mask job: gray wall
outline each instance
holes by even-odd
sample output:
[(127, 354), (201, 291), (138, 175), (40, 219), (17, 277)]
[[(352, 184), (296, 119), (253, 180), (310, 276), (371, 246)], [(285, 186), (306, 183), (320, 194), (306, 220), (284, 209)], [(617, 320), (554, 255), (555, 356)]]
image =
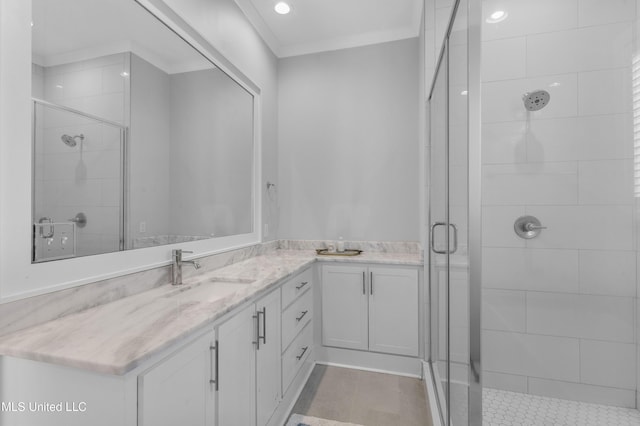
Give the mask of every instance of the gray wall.
[[(129, 143), (129, 164), (134, 165), (130, 170), (130, 226), (132, 238), (169, 234), (169, 222), (170, 146), (170, 78), (168, 74), (135, 55), (131, 53), (131, 121)], [(140, 233), (140, 222), (146, 223), (146, 232)]]
[(171, 7), (221, 53), (225, 58), (225, 64), (230, 63), (249, 78), (260, 90), (261, 112), (262, 174), (263, 185), (262, 190), (262, 223), (268, 225), (269, 233), (263, 235), (263, 240), (274, 240), (278, 231), (277, 201), (275, 196), (269, 197), (266, 192), (266, 181), (277, 183), (278, 175), (277, 95), (277, 60), (275, 56), (233, 0), (166, 0), (165, 3)]
[(170, 212), (171, 234), (191, 236), (226, 236), (251, 232), (253, 223), (253, 97), (217, 68), (171, 75), (171, 199)]
[(279, 142), (278, 153), (279, 175), (280, 227), (279, 238), (335, 239), (341, 236), (348, 240), (419, 240), (419, 140), (418, 136), (419, 68), (419, 40), (416, 38), (369, 46), (281, 59), (278, 64), (279, 104)]

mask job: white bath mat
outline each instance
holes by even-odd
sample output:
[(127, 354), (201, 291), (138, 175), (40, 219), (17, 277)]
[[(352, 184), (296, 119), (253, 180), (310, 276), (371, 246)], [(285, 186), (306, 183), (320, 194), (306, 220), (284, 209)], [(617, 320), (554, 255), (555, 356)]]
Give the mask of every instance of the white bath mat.
[(305, 416), (297, 414), (292, 414), (286, 426), (363, 426), (357, 424), (340, 422), (332, 420), (318, 418), (309, 416)]

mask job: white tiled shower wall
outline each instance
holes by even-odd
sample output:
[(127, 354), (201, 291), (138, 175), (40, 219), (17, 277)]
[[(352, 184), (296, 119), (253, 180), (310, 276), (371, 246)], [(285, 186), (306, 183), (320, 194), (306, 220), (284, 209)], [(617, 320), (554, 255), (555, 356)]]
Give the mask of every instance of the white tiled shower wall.
[[(36, 202), (36, 219), (43, 216), (52, 217), (55, 221), (64, 222), (82, 211), (87, 217), (87, 227), (77, 229), (77, 255), (83, 255), (115, 251), (119, 249), (120, 191), (120, 129), (70, 113), (46, 107), (39, 107), (37, 115), (36, 144), (36, 191), (39, 196)], [(128, 90), (129, 61), (128, 54), (122, 53), (50, 67), (33, 66), (33, 96), (44, 100), (88, 113), (109, 120), (124, 124), (128, 115), (125, 100)], [(67, 146), (60, 140), (63, 134), (85, 136), (80, 152), (80, 142), (74, 147)]]
[[(635, 54), (636, 0), (484, 0), (483, 17), (499, 9), (508, 12), (508, 18), (498, 24), (483, 23), (483, 107), (483, 353), (484, 385), (513, 391), (631, 407), (636, 407), (637, 359), (636, 200), (634, 196), (634, 174), (633, 59)], [(548, 228), (532, 241), (518, 238), (512, 229), (515, 219), (525, 214), (535, 216)], [(538, 89), (548, 90), (552, 98), (547, 108), (529, 114), (522, 105), (522, 94)]]

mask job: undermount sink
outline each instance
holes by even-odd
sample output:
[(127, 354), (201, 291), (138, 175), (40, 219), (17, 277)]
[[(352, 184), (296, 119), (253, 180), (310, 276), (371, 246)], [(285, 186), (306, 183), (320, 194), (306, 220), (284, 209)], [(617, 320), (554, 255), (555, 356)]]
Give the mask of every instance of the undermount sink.
[(164, 297), (182, 301), (189, 301), (212, 302), (219, 300), (245, 288), (255, 281), (243, 280), (234, 281), (226, 280), (207, 279), (190, 284), (185, 284), (178, 286)]

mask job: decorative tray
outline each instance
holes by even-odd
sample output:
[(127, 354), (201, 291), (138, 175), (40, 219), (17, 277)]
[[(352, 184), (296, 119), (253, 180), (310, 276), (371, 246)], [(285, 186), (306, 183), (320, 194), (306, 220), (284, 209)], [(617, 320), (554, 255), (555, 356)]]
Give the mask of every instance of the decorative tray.
[(364, 251), (360, 250), (352, 250), (348, 249), (343, 252), (329, 252), (329, 250), (325, 248), (326, 249), (316, 249), (317, 255), (330, 256), (355, 256), (359, 255)]

